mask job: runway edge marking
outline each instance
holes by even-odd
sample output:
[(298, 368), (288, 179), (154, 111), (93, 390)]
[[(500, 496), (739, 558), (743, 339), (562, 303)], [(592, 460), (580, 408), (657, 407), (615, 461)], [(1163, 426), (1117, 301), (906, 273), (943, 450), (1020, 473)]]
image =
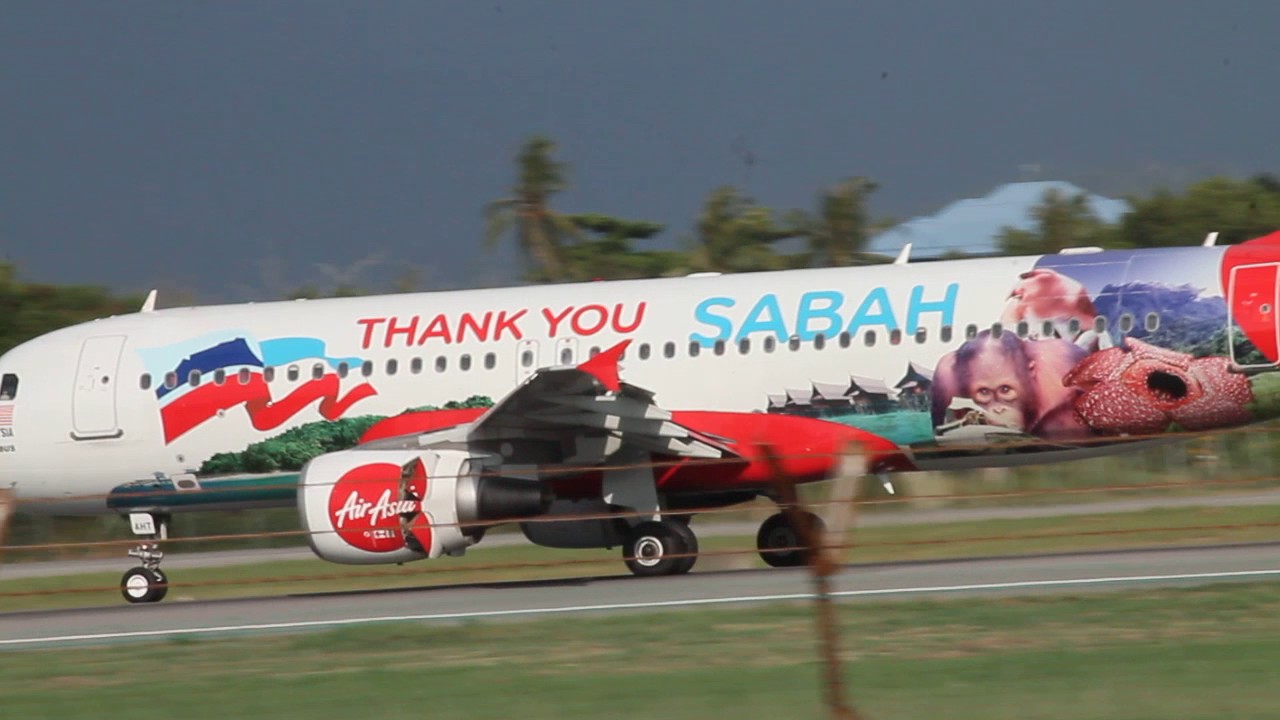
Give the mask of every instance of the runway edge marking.
[[(0, 640), (0, 647), (8, 647), (75, 642), (273, 630), (284, 630), (412, 621), (430, 621), (528, 615), (532, 616), (564, 613), (640, 609), (813, 599), (813, 593), (779, 594), (674, 600), (463, 612), (345, 618), (322, 620), (148, 630), (23, 638)], [(1111, 584), (1126, 582), (1143, 582), (1273, 576), (1280, 575), (1280, 569), (1060, 579), (837, 591), (831, 594), (837, 597), (857, 597), (1032, 588)]]

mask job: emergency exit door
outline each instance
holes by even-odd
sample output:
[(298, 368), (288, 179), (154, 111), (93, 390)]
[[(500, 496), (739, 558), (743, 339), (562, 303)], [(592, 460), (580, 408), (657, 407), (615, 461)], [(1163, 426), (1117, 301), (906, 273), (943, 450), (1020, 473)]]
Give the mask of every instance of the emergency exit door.
[(77, 440), (86, 440), (119, 437), (123, 433), (118, 424), (116, 402), (116, 388), (118, 384), (118, 369), (121, 354), (126, 337), (122, 335), (90, 337), (83, 342), (78, 360), (73, 395), (73, 428), (72, 437)]

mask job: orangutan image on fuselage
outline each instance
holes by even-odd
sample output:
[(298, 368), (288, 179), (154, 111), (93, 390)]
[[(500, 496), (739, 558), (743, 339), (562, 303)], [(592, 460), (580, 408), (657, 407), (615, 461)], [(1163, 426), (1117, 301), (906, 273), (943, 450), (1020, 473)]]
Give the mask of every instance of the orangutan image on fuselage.
[(1009, 332), (1003, 332), (997, 337), (989, 331), (984, 331), (940, 359), (935, 371), (931, 392), (932, 420), (935, 428), (949, 421), (948, 410), (954, 398), (969, 398), (981, 410), (988, 423), (1046, 438), (1076, 436), (1088, 433), (1088, 428), (1074, 415), (1073, 402), (1080, 390), (1063, 385), (1063, 378), (1088, 352), (1064, 339), (1026, 341)]

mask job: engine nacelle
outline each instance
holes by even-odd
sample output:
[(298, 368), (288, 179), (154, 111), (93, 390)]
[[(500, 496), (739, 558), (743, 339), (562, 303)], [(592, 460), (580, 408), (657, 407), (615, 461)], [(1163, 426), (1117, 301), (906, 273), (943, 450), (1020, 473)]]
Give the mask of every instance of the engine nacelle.
[[(625, 538), (615, 519), (602, 518), (598, 519), (572, 519), (557, 521), (546, 519), (519, 524), (526, 538), (532, 542), (545, 547), (579, 549), (620, 547)], [(576, 501), (558, 500), (553, 502), (547, 512), (548, 516), (578, 517), (609, 514), (611, 506), (601, 500), (590, 500)]]
[(541, 514), (549, 506), (549, 492), (543, 484), (533, 481), (493, 476), (482, 472), (485, 457), (460, 450), (356, 450), (327, 453), (310, 460), (299, 475), (298, 510), (314, 553), (328, 561), (350, 564), (397, 563), (446, 555), (459, 555), (482, 538), (485, 528), (495, 522)]

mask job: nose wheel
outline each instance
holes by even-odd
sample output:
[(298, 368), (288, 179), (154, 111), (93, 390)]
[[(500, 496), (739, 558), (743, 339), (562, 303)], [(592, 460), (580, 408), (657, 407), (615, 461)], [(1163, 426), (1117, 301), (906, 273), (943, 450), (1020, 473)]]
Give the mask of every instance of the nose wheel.
[(125, 600), (131, 603), (151, 603), (158, 602), (166, 596), (168, 589), (168, 579), (159, 566), (164, 554), (158, 541), (167, 539), (169, 519), (165, 516), (156, 517), (149, 513), (130, 513), (129, 519), (133, 533), (141, 537), (145, 540), (128, 552), (129, 556), (137, 558), (142, 564), (126, 571), (121, 579), (120, 586), (121, 593)]
[(131, 603), (141, 603), (158, 602), (164, 598), (168, 591), (167, 578), (164, 573), (157, 568), (155, 569), (139, 566), (126, 571), (121, 580), (121, 591), (124, 598)]

